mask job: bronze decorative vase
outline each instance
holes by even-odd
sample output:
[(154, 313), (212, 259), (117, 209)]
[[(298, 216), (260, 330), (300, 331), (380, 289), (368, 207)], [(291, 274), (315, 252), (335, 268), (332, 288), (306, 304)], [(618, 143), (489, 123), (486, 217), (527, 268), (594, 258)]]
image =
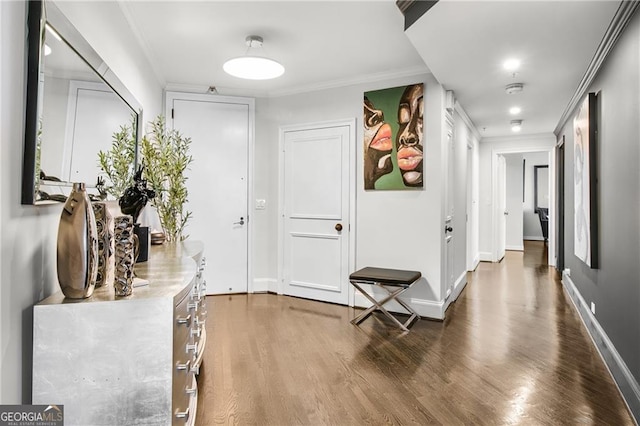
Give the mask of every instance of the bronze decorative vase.
[(98, 251), (97, 228), (95, 217), (84, 183), (74, 183), (72, 190), (64, 205), (59, 225), (57, 243), (57, 273), (62, 292), (66, 297), (79, 299), (91, 296), (94, 290), (98, 271)]
[(111, 247), (112, 235), (111, 227), (112, 217), (105, 203), (103, 202), (95, 202), (92, 204), (96, 220), (98, 240), (98, 269), (96, 283), (95, 287), (98, 288), (109, 283), (109, 264), (113, 251)]

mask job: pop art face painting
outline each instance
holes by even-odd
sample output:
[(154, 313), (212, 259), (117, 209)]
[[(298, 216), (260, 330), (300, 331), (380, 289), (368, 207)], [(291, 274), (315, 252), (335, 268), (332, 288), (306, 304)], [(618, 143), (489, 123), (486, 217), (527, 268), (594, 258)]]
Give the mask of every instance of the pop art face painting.
[(409, 85), (364, 93), (363, 135), (364, 159), (364, 186), (366, 190), (382, 189), (397, 190), (417, 188), (423, 188), (423, 146), (424, 84)]

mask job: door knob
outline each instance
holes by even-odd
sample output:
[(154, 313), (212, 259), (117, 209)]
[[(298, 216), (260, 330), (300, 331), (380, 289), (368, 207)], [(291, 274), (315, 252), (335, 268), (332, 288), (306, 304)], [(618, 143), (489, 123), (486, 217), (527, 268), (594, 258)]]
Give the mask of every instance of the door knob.
[(335, 226), (335, 230), (339, 232), (342, 231), (343, 227), (342, 224), (338, 223)]
[(243, 217), (241, 217), (239, 222), (235, 222), (232, 224), (237, 225), (244, 225), (245, 222)]
[(446, 232), (452, 232), (453, 230), (453, 228), (449, 226), (446, 226), (445, 229)]
[(504, 215), (509, 215), (509, 213), (510, 212), (506, 211), (505, 210)]

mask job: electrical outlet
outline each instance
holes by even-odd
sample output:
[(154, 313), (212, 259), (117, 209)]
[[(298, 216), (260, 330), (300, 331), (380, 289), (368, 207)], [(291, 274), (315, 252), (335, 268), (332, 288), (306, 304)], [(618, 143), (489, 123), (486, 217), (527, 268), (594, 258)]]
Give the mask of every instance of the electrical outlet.
[(591, 302), (591, 311), (594, 316), (595, 314), (595, 303), (593, 302)]

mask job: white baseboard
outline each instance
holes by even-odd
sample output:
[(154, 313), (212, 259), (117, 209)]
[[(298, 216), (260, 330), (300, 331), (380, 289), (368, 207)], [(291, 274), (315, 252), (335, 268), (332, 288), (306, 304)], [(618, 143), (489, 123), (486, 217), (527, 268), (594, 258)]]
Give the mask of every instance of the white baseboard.
[(489, 262), (493, 262), (493, 257), (491, 252), (479, 252), (479, 259), (480, 261)]
[(470, 272), (475, 271), (480, 261), (480, 257), (479, 254), (473, 259), (470, 270), (469, 268), (468, 271)]
[(467, 273), (465, 270), (458, 278), (455, 283), (454, 288), (451, 295), (446, 299), (443, 308), (443, 318), (446, 311), (450, 304), (457, 300), (462, 291), (465, 287), (467, 283)]
[(525, 236), (524, 235), (523, 240), (536, 241), (544, 241), (544, 238), (541, 236)]
[[(409, 305), (422, 317), (434, 319), (444, 319), (444, 302), (436, 302), (423, 299), (409, 298), (401, 298)], [(384, 305), (384, 307), (391, 312), (402, 313), (408, 313), (400, 304), (395, 301), (391, 301)], [(371, 304), (360, 292), (356, 292), (355, 297), (355, 307), (359, 307), (366, 308), (371, 306)]]
[(524, 245), (507, 245), (505, 248), (506, 250), (517, 251), (524, 251)]
[(580, 316), (588, 332), (619, 389), (626, 403), (637, 422), (640, 417), (640, 386), (604, 330), (596, 318), (593, 314), (572, 280), (565, 269), (562, 275), (562, 282), (565, 290)]
[(256, 293), (265, 292), (270, 292), (277, 293), (277, 280), (270, 278), (255, 278), (253, 281), (253, 287), (252, 292)]

